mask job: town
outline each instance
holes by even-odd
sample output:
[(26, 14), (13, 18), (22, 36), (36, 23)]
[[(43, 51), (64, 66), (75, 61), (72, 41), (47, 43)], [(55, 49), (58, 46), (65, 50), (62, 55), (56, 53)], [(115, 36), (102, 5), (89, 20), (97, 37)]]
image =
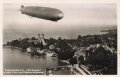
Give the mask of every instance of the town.
[[(64, 39), (61, 37), (60, 37), (57, 39), (52, 38), (46, 39), (44, 34), (38, 34), (37, 37), (26, 38), (22, 39), (21, 38), (14, 40), (10, 41), (3, 45), (5, 47), (17, 48), (23, 51), (20, 52), (25, 52), (31, 55), (32, 56), (44, 56), (57, 57), (58, 60), (71, 65), (69, 68), (69, 66), (67, 67), (51, 68), (47, 68), (46, 70), (46, 74), (52, 74), (54, 70), (61, 69), (69, 69), (71, 70), (73, 74), (89, 74), (87, 75), (94, 74), (92, 75), (96, 74), (98, 75), (117, 74), (117, 29), (112, 29), (110, 30), (103, 30), (100, 32), (106, 32), (105, 34), (95, 35), (88, 35), (84, 36), (78, 35), (79, 36), (75, 39)], [(81, 70), (82, 68), (82, 72)]]

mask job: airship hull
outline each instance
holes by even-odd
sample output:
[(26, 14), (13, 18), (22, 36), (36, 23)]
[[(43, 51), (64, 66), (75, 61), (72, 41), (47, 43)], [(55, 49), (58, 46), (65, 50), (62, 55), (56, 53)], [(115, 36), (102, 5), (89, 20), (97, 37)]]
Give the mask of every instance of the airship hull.
[(25, 14), (30, 16), (44, 19), (54, 21), (61, 20), (59, 19), (63, 18), (63, 13), (59, 10), (54, 8), (44, 7), (30, 6), (28, 7), (22, 7), (20, 10), (22, 14)]

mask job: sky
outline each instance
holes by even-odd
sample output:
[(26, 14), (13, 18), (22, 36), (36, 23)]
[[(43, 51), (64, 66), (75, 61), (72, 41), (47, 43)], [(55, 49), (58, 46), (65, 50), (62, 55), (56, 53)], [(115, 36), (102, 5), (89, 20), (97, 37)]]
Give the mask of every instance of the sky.
[[(67, 38), (76, 38), (79, 34), (83, 35), (99, 33), (100, 28), (105, 27), (111, 27), (117, 25), (117, 8), (116, 4), (102, 4), (98, 3), (90, 4), (92, 3), (86, 4), (68, 3), (62, 4), (64, 3), (50, 4), (46, 3), (43, 3), (39, 4), (4, 4), (3, 7), (3, 35), (4, 40), (9, 40), (16, 39), (22, 37), (26, 37), (37, 36), (38, 33), (44, 33), (46, 38), (50, 38), (51, 37), (56, 38), (60, 37)], [(64, 15), (64, 17), (56, 22), (51, 21), (38, 18), (32, 17), (32, 18), (26, 15), (20, 13), (22, 12), (18, 11), (20, 10), (21, 5), (28, 6), (34, 6), (49, 7), (58, 9), (62, 11)]]

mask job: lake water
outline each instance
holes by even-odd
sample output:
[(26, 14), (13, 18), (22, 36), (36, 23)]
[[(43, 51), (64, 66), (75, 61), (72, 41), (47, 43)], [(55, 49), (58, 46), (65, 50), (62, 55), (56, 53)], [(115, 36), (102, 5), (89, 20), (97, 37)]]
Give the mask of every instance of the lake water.
[(9, 41), (10, 41), (21, 38), (24, 39), (22, 38), (27, 38), (36, 37), (37, 39), (38, 35), (36, 34), (43, 33), (45, 34), (45, 38), (47, 39), (52, 38), (58, 39), (59, 37), (69, 39), (73, 38), (71, 39), (77, 39), (78, 35), (83, 35), (81, 36), (90, 35), (104, 34), (107, 32), (100, 32), (100, 31), (108, 29), (108, 28), (95, 27), (87, 26), (88, 27), (83, 28), (85, 27), (77, 27), (76, 29), (72, 28), (70, 31), (69, 28), (64, 30), (59, 31), (61, 32), (57, 31), (53, 31), (55, 30), (49, 31), (48, 29), (48, 32), (43, 32), (45, 31), (40, 32), (40, 30), (38, 27), (38, 31), (33, 29), (29, 31), (28, 29), (30, 28), (27, 28), (27, 30), (20, 30), (16, 29), (18, 30), (11, 28), (7, 29), (3, 29), (3, 42), (4, 44), (8, 42)]
[[(12, 71), (20, 69), (21, 70), (25, 70), (23, 71), (27, 70), (27, 72), (32, 69), (33, 70), (37, 70), (37, 69), (41, 71), (41, 72), (45, 72), (43, 71), (47, 68), (57, 68), (59, 66), (65, 66), (66, 64), (59, 62), (57, 58), (48, 57), (46, 56), (42, 57), (41, 55), (41, 57), (33, 56), (30, 55), (25, 52), (22, 52), (21, 50), (13, 48), (5, 48), (7, 47), (3, 48), (3, 68), (4, 72), (11, 70), (14, 70)], [(70, 74), (70, 72), (68, 71), (63, 71), (65, 72), (59, 71), (58, 70), (56, 74)]]

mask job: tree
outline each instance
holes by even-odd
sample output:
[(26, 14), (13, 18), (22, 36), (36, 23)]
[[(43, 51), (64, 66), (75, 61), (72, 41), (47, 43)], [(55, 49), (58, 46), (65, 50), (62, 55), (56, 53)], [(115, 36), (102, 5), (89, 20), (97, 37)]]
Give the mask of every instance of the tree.
[(29, 47), (29, 43), (27, 39), (22, 39), (20, 43), (22, 49), (27, 49), (25, 48)]
[(79, 64), (83, 64), (84, 62), (84, 56), (82, 55), (80, 55), (78, 59), (79, 63)]
[(20, 41), (18, 40), (14, 40), (10, 42), (10, 45), (13, 46), (18, 47), (20, 45)]
[(80, 40), (82, 37), (80, 34), (77, 39)]
[(7, 44), (8, 45), (11, 43), (8, 41)]
[(56, 42), (57, 41), (53, 38), (50, 38), (48, 42), (48, 45), (55, 44)]
[(36, 40), (36, 38), (34, 37), (32, 37), (31, 40)]
[(69, 60), (70, 64), (72, 64), (72, 66), (75, 64), (77, 64), (77, 59), (74, 57)]
[[(101, 46), (99, 47), (98, 48), (94, 50), (94, 49), (89, 51), (89, 54), (91, 54), (88, 58), (89, 63), (94, 65), (98, 65), (107, 66), (105, 67), (109, 66), (109, 65), (111, 61), (110, 59), (111, 53), (108, 53), (110, 52), (106, 50)], [(95, 52), (92, 52), (93, 51)]]

